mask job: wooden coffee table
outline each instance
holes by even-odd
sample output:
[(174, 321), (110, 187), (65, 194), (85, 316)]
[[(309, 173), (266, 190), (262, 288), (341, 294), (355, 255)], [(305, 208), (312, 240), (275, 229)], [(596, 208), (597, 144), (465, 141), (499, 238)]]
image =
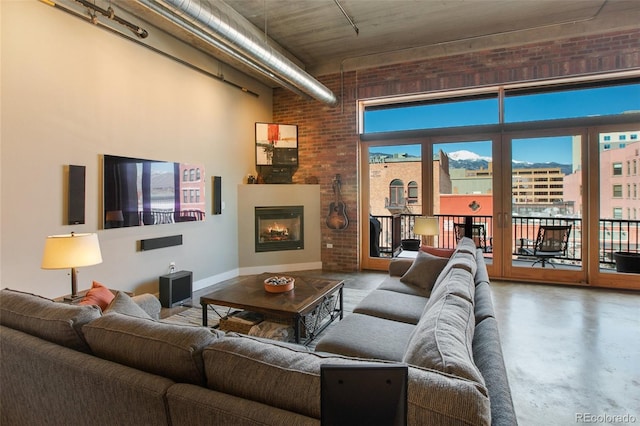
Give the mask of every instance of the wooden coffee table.
[(283, 293), (270, 293), (264, 290), (264, 280), (273, 276), (280, 276), (285, 274), (265, 273), (259, 275), (241, 276), (224, 281), (216, 285), (216, 290), (201, 297), (203, 327), (208, 325), (207, 313), (210, 306), (215, 305), (261, 313), (267, 318), (287, 320), (293, 323), (296, 344), (301, 342), (303, 328), (306, 334), (305, 345), (310, 342), (333, 321), (337, 318), (343, 319), (343, 281), (299, 276), (287, 274), (295, 278), (295, 286), (293, 290)]

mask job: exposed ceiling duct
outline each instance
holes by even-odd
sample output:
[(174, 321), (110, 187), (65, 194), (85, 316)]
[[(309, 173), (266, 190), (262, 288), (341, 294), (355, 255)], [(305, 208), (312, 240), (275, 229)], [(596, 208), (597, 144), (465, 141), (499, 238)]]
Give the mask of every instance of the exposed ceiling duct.
[(223, 1), (210, 2), (205, 0), (136, 0), (141, 4), (204, 41), (214, 46), (244, 64), (266, 76), (277, 83), (299, 94), (309, 96), (331, 106), (337, 105), (338, 101), (334, 93), (267, 43), (265, 35)]

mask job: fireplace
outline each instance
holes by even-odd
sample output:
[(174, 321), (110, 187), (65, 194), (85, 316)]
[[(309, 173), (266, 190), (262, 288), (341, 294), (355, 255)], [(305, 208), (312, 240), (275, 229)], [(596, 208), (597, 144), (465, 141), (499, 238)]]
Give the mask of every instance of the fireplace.
[(304, 225), (303, 221), (304, 213), (304, 206), (275, 206), (273, 207), (255, 207), (255, 251), (259, 252), (293, 250), (299, 250), (304, 248)]

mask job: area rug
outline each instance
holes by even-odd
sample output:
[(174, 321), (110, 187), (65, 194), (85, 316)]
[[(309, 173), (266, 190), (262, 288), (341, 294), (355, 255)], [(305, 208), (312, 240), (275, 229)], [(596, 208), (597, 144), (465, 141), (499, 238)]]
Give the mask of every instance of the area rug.
[[(202, 325), (202, 311), (201, 307), (190, 307), (183, 311), (161, 320), (161, 322), (174, 324), (200, 326)], [(372, 291), (367, 290), (344, 288), (343, 293), (343, 303), (344, 315), (350, 314), (358, 303)], [(208, 325), (212, 327), (219, 325), (219, 317), (212, 309), (208, 309)], [(215, 310), (220, 314), (224, 315), (229, 313), (229, 307), (215, 306)], [(321, 337), (325, 330), (308, 346), (313, 348), (316, 340)], [(327, 329), (329, 329), (336, 324), (335, 320)]]
[[(191, 325), (202, 326), (202, 307), (190, 307), (183, 311), (161, 320), (161, 322), (183, 325)], [(210, 309), (208, 312), (208, 325), (211, 327), (219, 325), (219, 316), (217, 315)], [(229, 308), (225, 307), (217, 307), (217, 311), (222, 314), (226, 314)]]

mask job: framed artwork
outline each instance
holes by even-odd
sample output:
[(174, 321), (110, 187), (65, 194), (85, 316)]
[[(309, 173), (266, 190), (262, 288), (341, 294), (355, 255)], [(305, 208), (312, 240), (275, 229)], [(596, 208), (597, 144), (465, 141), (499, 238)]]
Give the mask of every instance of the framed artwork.
[(282, 124), (274, 123), (256, 123), (255, 136), (256, 134), (256, 166), (298, 166), (298, 129), (297, 125)]

